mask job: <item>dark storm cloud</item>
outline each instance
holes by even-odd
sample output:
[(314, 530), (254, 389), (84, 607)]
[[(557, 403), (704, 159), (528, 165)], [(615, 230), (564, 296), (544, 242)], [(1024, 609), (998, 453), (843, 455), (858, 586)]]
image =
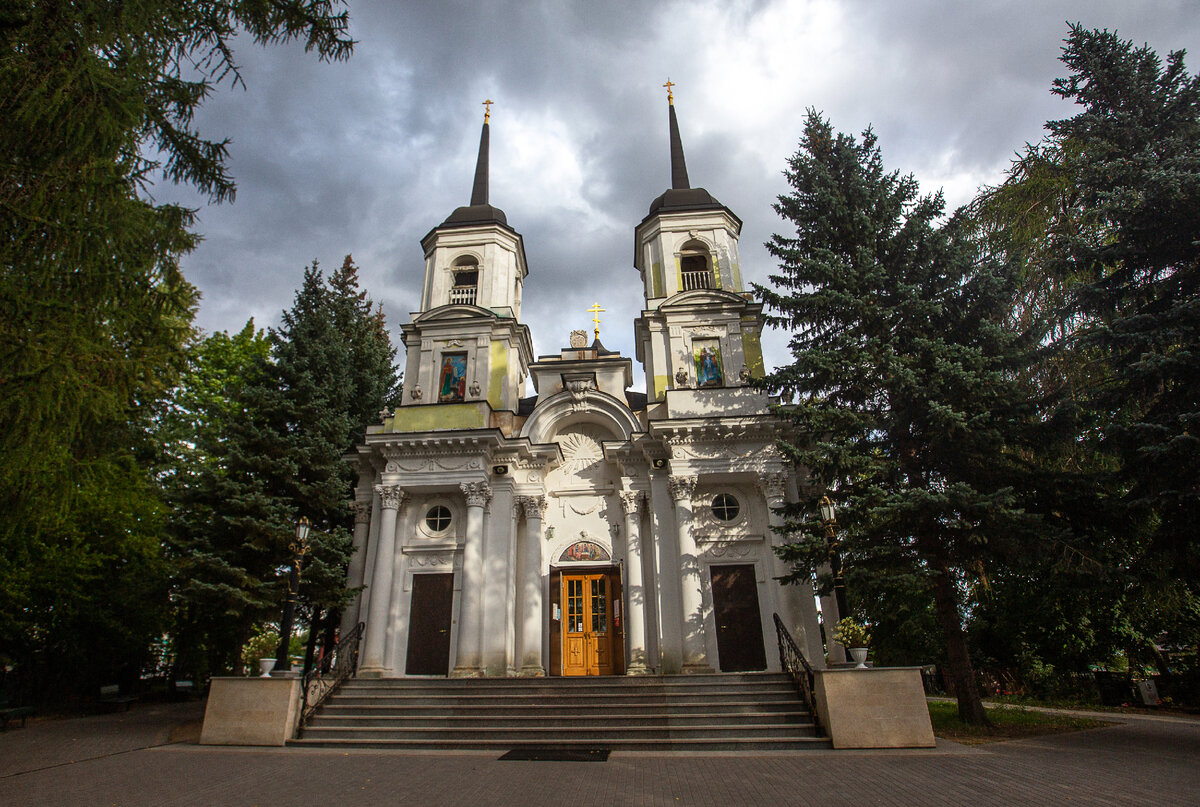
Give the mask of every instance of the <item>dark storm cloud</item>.
[[(398, 3), (375, 0), (350, 4), (357, 47), (349, 63), (321, 64), (298, 48), (238, 48), (248, 90), (224, 88), (206, 104), (197, 122), (207, 137), (231, 137), (231, 168), (240, 186), (236, 203), (200, 210), (204, 244), (183, 262), (185, 273), (205, 294), (197, 322), (206, 329), (238, 328), (252, 315), (260, 325), (274, 324), (299, 283), (302, 267), (315, 258), (331, 269), (352, 252), (371, 297), (383, 303), (394, 332), (416, 307), (424, 267), (419, 239), (468, 198), (484, 97), (493, 98), (491, 199), (524, 237), (531, 270), (523, 308), (540, 354), (559, 349), (572, 328), (591, 328), (588, 305), (602, 303), (604, 344), (633, 357), (632, 320), (641, 309), (641, 285), (633, 265), (632, 229), (669, 182), (664, 80), (678, 81), (677, 103), (692, 184), (705, 187), (746, 221), (740, 245), (746, 277), (763, 282), (773, 267), (761, 244), (780, 226), (769, 205), (785, 187), (780, 173), (800, 134), (805, 106), (823, 109), (838, 129), (856, 132), (873, 123), (890, 167), (915, 173), (929, 191), (945, 184), (951, 204), (965, 202), (981, 182), (995, 181), (1024, 141), (1039, 139), (1045, 119), (1071, 113), (1048, 93), (1068, 19), (1111, 29), (1165, 51), (1200, 41), (1200, 23), (1185, 3), (996, 3), (778, 2), (710, 3), (434, 2)], [(771, 337), (768, 360), (782, 361), (781, 338)], [(178, 189), (159, 189), (159, 198), (179, 198)]]

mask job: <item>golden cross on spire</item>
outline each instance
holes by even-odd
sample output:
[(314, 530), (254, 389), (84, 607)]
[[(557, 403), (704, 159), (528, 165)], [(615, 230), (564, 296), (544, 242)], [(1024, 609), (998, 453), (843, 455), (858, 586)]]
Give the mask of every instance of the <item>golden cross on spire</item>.
[(496, 103), (490, 99), (488, 99), (481, 103), (485, 106), (485, 114), (484, 123), (488, 123), (490, 118), (490, 106)]
[(668, 89), (668, 100), (669, 104), (673, 105), (673, 94), (672, 89), (675, 85), (668, 77), (668, 81), (662, 86)]
[(593, 313), (593, 320), (595, 327), (594, 331), (596, 339), (599, 340), (599, 332), (600, 320), (598, 314), (606, 312), (606, 310), (600, 307), (599, 303), (594, 303), (592, 307), (586, 310), (590, 313)]

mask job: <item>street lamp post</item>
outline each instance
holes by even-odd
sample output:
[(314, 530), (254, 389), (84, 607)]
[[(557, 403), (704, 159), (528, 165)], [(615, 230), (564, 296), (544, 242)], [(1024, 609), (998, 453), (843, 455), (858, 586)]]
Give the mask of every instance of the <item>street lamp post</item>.
[(835, 601), (839, 612), (839, 618), (849, 617), (849, 611), (846, 599), (845, 587), (840, 553), (838, 549), (839, 544), (836, 533), (836, 512), (834, 503), (827, 495), (820, 500), (819, 508), (826, 535), (829, 565), (833, 576)]
[(300, 517), (296, 529), (296, 539), (289, 547), (292, 553), (292, 562), (288, 578), (288, 587), (280, 627), (280, 642), (277, 650), (276, 662), (271, 674), (290, 673), (291, 669), (289, 650), (297, 599), (303, 556), (309, 551), (308, 540), (310, 524), (306, 517)]

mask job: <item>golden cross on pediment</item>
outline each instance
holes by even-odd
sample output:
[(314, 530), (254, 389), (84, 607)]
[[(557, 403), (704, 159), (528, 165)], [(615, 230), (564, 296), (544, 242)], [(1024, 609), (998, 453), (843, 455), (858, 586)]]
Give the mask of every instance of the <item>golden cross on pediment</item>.
[(488, 124), (490, 117), (490, 106), (496, 103), (490, 99), (488, 99), (481, 103), (485, 106), (485, 115), (484, 122)]
[(590, 313), (593, 313), (593, 320), (595, 327), (594, 331), (596, 338), (598, 341), (600, 329), (599, 330), (600, 322), (598, 314), (606, 312), (606, 310), (600, 307), (599, 303), (594, 303), (592, 307), (586, 310)]

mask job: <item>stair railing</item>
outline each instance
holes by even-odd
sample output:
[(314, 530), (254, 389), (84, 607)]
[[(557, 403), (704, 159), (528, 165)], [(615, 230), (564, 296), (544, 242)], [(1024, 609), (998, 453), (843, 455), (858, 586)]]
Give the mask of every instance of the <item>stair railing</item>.
[(820, 731), (820, 721), (815, 702), (815, 675), (811, 666), (788, 631), (777, 613), (773, 613), (773, 619), (776, 628), (781, 668), (790, 675), (797, 691), (811, 715), (815, 727)]
[(359, 622), (353, 629), (339, 639), (330, 652), (325, 654), (319, 664), (303, 676), (300, 732), (316, 711), (333, 692), (348, 678), (352, 677), (356, 674), (359, 657), (359, 649), (365, 623)]

